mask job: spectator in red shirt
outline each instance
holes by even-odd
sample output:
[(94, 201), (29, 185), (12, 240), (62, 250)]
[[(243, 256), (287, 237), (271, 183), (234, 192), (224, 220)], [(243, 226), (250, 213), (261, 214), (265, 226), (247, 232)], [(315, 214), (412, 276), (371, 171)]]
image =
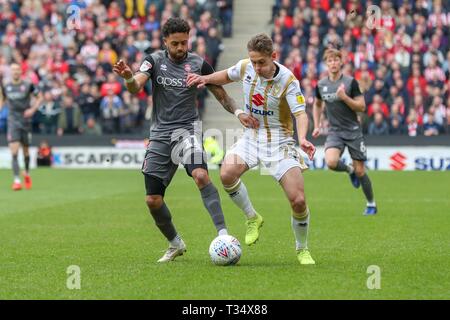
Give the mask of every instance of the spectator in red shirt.
[(107, 77), (107, 82), (106, 82), (101, 85), (100, 92), (102, 97), (104, 97), (108, 95), (109, 90), (113, 90), (111, 91), (116, 95), (120, 95), (120, 94), (122, 90), (122, 86), (120, 82), (118, 81), (113, 73), (109, 73)]

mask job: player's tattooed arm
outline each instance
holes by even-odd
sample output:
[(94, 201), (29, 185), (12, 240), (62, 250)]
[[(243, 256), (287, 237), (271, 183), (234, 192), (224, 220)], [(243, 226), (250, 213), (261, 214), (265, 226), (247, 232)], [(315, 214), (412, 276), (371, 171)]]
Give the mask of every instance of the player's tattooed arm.
[(222, 86), (214, 85), (207, 85), (207, 87), (214, 95), (217, 100), (218, 100), (225, 110), (233, 114), (238, 108), (234, 99), (229, 96), (226, 92)]
[(235, 112), (239, 109), (236, 104), (235, 100), (228, 95), (222, 86), (212, 85), (207, 85), (207, 87), (214, 95), (219, 102), (220, 102), (224, 109), (233, 114), (236, 114), (240, 122), (242, 123), (242, 125), (248, 128), (259, 128), (259, 121), (252, 116), (247, 114), (241, 110), (239, 114)]

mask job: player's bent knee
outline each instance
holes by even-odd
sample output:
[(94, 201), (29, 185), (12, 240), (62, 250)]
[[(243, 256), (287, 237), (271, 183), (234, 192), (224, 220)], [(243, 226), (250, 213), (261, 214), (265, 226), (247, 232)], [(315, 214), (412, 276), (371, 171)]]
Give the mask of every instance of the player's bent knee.
[(305, 211), (306, 209), (306, 201), (304, 195), (300, 194), (301, 195), (297, 195), (294, 199), (291, 200), (291, 206), (294, 212), (300, 213)]
[(238, 179), (238, 175), (234, 173), (232, 169), (231, 168), (223, 167), (222, 168), (220, 174), (221, 181), (223, 185), (228, 186), (232, 184)]
[(326, 159), (326, 163), (328, 168), (332, 170), (336, 169), (338, 161), (334, 159)]
[(163, 204), (163, 197), (160, 195), (147, 195), (146, 198), (146, 203), (149, 209), (159, 209)]
[(198, 168), (192, 171), (192, 176), (195, 182), (198, 186), (206, 186), (210, 181), (209, 176), (207, 171), (201, 168)]
[(363, 177), (365, 174), (365, 168), (363, 167), (359, 167), (355, 168), (355, 173), (357, 177)]

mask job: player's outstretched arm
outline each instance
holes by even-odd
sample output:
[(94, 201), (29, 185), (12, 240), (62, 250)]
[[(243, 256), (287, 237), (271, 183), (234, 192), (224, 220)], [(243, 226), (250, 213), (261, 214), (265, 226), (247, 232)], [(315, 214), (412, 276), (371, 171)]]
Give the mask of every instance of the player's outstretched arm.
[(312, 134), (313, 138), (317, 138), (320, 134), (320, 122), (322, 113), (323, 105), (323, 101), (320, 99), (316, 97), (314, 101), (313, 109), (313, 113), (314, 129)]
[(233, 82), (228, 76), (227, 70), (223, 70), (207, 75), (200, 75), (192, 73), (188, 74), (186, 81), (187, 86), (190, 87), (195, 85), (197, 88), (201, 88), (207, 85), (217, 85), (219, 86), (228, 84), (232, 82)]
[(308, 156), (311, 161), (314, 157), (314, 156), (316, 149), (314, 145), (306, 139), (306, 135), (308, 130), (308, 117), (305, 111), (299, 113), (296, 117), (296, 121), (298, 138), (299, 143), (301, 148)]
[(124, 79), (125, 79), (125, 84), (127, 89), (130, 93), (135, 94), (139, 92), (145, 84), (149, 77), (149, 76), (143, 73), (139, 73), (134, 75), (131, 69), (123, 60), (119, 60), (113, 67), (113, 71), (118, 75)]
[(229, 96), (222, 86), (218, 85), (207, 85), (207, 89), (213, 93), (216, 99), (220, 102), (224, 109), (231, 113), (236, 115), (242, 124), (243, 125), (248, 128), (259, 128), (259, 121), (252, 116), (247, 114), (238, 108), (234, 99)]

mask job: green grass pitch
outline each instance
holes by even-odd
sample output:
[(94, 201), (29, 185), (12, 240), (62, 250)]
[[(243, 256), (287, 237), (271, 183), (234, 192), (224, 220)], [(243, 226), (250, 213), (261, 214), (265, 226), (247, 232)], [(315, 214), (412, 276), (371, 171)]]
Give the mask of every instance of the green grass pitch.
[[(259, 242), (250, 248), (243, 245), (243, 254), (238, 266), (218, 267), (211, 264), (208, 253), (209, 244), (215, 236), (215, 230), (192, 180), (180, 170), (166, 193), (166, 200), (178, 230), (187, 243), (188, 252), (172, 263), (161, 265), (156, 262), (168, 245), (155, 226), (144, 204), (143, 178), (138, 170), (68, 170), (40, 169), (33, 172), (33, 191), (10, 192), (11, 171), (0, 170), (0, 299), (450, 299), (450, 172), (370, 172), (379, 209), (379, 215), (367, 217), (362, 215), (365, 204), (362, 191), (353, 189), (347, 176), (339, 173), (313, 171), (305, 173), (306, 195), (312, 213), (309, 240), (309, 246), (317, 264), (313, 266), (300, 266), (296, 259), (290, 221), (290, 208), (281, 189), (270, 176), (259, 176), (259, 171), (250, 171), (243, 177), (255, 207), (266, 218)], [(230, 233), (243, 242), (245, 229), (243, 216), (223, 191), (216, 170), (210, 174), (219, 190)], [(67, 267), (78, 265), (81, 271), (81, 290), (70, 290), (66, 287)], [(367, 267), (377, 265), (381, 271), (381, 289), (369, 290)]]

